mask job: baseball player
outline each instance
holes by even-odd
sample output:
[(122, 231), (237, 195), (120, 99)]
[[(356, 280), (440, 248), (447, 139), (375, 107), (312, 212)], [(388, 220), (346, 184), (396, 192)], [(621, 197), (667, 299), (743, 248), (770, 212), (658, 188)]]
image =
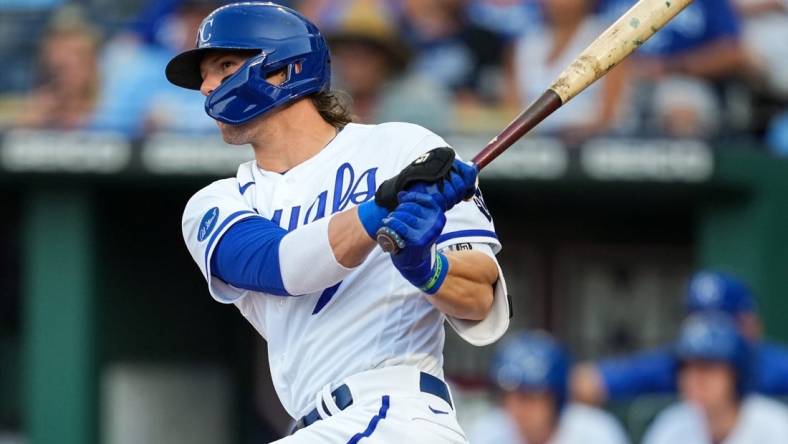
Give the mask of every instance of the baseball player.
[(508, 338), (498, 349), (490, 369), (490, 377), (500, 396), (503, 409), (495, 409), (477, 422), (470, 434), (470, 441), (475, 444), (621, 444), (629, 442), (620, 424), (609, 414), (601, 410), (587, 405), (567, 403), (567, 381), (570, 363), (568, 355), (550, 336), (542, 332), (527, 333), (523, 332)]
[[(741, 332), (752, 345), (754, 357), (757, 363), (753, 377), (753, 390), (768, 395), (783, 396), (788, 395), (788, 349), (780, 345), (760, 340), (761, 327), (753, 297), (745, 283), (730, 275), (715, 271), (700, 271), (690, 281), (685, 299), (685, 307), (688, 314), (711, 310), (723, 311), (734, 317)], [(675, 373), (677, 364), (669, 346), (663, 346), (627, 357), (606, 359), (594, 364), (582, 364), (573, 373), (571, 386), (574, 397), (580, 401), (596, 404), (610, 400), (618, 400), (650, 393), (672, 393), (676, 391)]]
[(749, 345), (739, 331), (733, 320), (724, 313), (707, 312), (690, 316), (683, 324), (673, 350), (680, 367), (677, 378), (682, 402), (668, 408), (657, 417), (644, 436), (643, 444), (671, 444), (675, 443), (692, 444), (775, 444), (788, 442), (788, 408), (778, 402), (759, 395), (750, 394), (751, 371), (753, 363)]
[[(507, 330), (510, 314), (503, 277), (494, 255), (500, 248), (489, 213), (476, 186), (476, 168), (458, 160), (440, 137), (417, 125), (397, 123), (374, 125), (353, 124), (330, 86), (330, 58), (325, 39), (314, 25), (296, 11), (272, 3), (246, 2), (220, 7), (205, 18), (198, 31), (196, 48), (175, 56), (166, 68), (167, 78), (177, 86), (199, 90), (206, 96), (205, 111), (217, 121), (224, 140), (230, 144), (252, 144), (255, 160), (240, 165), (236, 177), (216, 181), (195, 194), (186, 205), (182, 223), (184, 240), (217, 302), (234, 304), (267, 342), (272, 381), (282, 404), (295, 421), (294, 433), (277, 443), (427, 442), (434, 443), (467, 442), (456, 420), (452, 398), (443, 380), (442, 357), (445, 319), (467, 341), (478, 346), (495, 341)], [(389, 255), (376, 248), (375, 235), (382, 228), (404, 241), (399, 254)]]

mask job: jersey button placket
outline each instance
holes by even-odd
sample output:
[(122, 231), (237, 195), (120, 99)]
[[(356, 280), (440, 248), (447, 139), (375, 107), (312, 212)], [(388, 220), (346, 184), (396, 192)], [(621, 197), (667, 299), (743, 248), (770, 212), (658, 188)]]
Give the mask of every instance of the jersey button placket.
[(295, 178), (291, 176), (285, 176), (284, 181), (285, 186), (283, 192), (284, 195), (283, 202), (285, 204), (288, 206), (292, 206), (294, 202), (294, 199), (293, 195), (296, 190), (292, 190), (292, 186), (295, 182)]

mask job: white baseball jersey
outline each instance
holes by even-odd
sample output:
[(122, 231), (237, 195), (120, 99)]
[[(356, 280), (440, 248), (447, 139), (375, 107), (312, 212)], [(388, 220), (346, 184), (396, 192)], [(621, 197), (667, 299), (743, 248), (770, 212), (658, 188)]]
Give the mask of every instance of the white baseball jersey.
[[(549, 440), (549, 444), (628, 444), (628, 439), (622, 427), (614, 417), (603, 410), (580, 404), (569, 404), (562, 411), (557, 431), (553, 437)], [(518, 429), (512, 418), (502, 409), (495, 409), (476, 423), (469, 433), (469, 441), (474, 444), (528, 444)]]
[[(376, 248), (366, 259), (337, 285), (311, 294), (285, 297), (238, 289), (211, 275), (210, 260), (217, 242), (229, 227), (241, 220), (252, 217), (266, 218), (291, 231), (374, 198), (374, 193), (381, 182), (395, 175), (418, 156), (435, 147), (448, 146), (440, 137), (417, 125), (401, 123), (388, 123), (379, 125), (348, 124), (330, 143), (314, 156), (283, 174), (263, 170), (253, 161), (242, 164), (235, 178), (219, 180), (196, 193), (187, 204), (183, 219), (183, 234), (190, 253), (207, 280), (211, 295), (219, 302), (235, 304), (242, 314), (267, 341), (270, 367), (275, 388), (284, 407), (292, 417), (299, 418), (314, 408), (316, 394), (328, 384), (336, 385), (348, 376), (367, 370), (398, 365), (410, 365), (439, 377), (442, 373), (445, 316), (426, 300), (423, 294), (398, 273), (387, 254)], [(474, 200), (460, 203), (447, 213), (447, 223), (438, 241), (438, 249), (457, 244), (473, 245), (491, 256), (501, 248), (489, 213), (479, 193)], [(509, 309), (500, 267), (492, 313), (483, 321), (472, 322), (449, 319), (450, 324), (469, 342), (479, 345), (490, 343), (499, 338), (508, 327)], [(310, 273), (310, 263), (281, 270), (283, 280), (293, 281)]]
[[(788, 443), (788, 408), (778, 402), (759, 395), (749, 395), (742, 403), (737, 423), (730, 434), (720, 444), (781, 444)], [(712, 440), (707, 429), (704, 416), (700, 410), (685, 402), (681, 402), (668, 408), (659, 415), (644, 436), (643, 444), (673, 444), (679, 442), (683, 444), (712, 444)]]

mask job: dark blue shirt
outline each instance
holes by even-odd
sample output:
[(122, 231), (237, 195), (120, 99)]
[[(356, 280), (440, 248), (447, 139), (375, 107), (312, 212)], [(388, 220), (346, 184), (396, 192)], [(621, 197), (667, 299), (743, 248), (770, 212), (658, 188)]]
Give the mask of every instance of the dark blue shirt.
[[(608, 399), (614, 401), (646, 394), (673, 393), (677, 391), (676, 377), (677, 363), (669, 347), (664, 347), (625, 357), (602, 360), (597, 365), (608, 395)], [(775, 396), (788, 396), (788, 348), (774, 343), (761, 342), (755, 345), (753, 352), (755, 361), (754, 368), (753, 390), (764, 395)]]
[[(732, 5), (730, 0), (696, 0), (650, 39), (639, 51), (653, 55), (672, 55), (695, 49), (721, 39), (739, 36), (740, 29), (738, 16)], [(611, 23), (620, 16), (636, 2), (633, 0), (602, 0), (602, 14)]]

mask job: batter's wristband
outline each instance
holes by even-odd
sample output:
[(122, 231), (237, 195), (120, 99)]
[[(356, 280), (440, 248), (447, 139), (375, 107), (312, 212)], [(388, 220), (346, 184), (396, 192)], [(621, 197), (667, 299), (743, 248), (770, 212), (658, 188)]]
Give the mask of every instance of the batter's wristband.
[(449, 264), (446, 256), (441, 253), (437, 253), (435, 264), (433, 267), (432, 274), (425, 284), (420, 286), (421, 291), (428, 294), (436, 294), (445, 280), (448, 273)]
[(374, 240), (377, 238), (377, 232), (383, 225), (382, 219), (388, 216), (390, 212), (389, 210), (379, 205), (374, 200), (370, 200), (363, 203), (358, 206), (357, 213), (360, 221), (367, 234)]

